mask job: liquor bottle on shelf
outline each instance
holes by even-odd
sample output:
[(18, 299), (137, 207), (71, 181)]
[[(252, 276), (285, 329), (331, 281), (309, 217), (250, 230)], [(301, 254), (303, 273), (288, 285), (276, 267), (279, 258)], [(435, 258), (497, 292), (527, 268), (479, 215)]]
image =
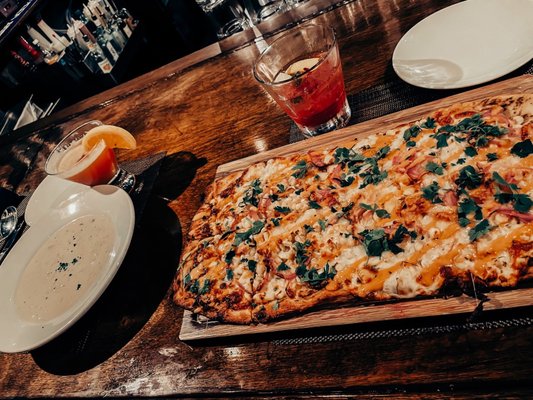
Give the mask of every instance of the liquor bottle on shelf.
[(122, 8), (118, 13), (118, 15), (122, 20), (126, 22), (126, 23), (132, 32), (136, 27), (138, 23), (132, 16), (126, 8)]
[(114, 64), (118, 60), (119, 56), (119, 52), (115, 47), (104, 29), (98, 27), (97, 34), (97, 40), (99, 45), (102, 49), (106, 55), (109, 60)]
[(111, 72), (113, 67), (109, 60), (96, 51), (90, 51), (89, 54), (89, 58), (98, 66), (99, 70), (103, 73), (109, 73)]
[(33, 61), (36, 65), (41, 64), (44, 60), (44, 56), (42, 52), (33, 46), (22, 36), (18, 36), (18, 41), (28, 54), (32, 57)]

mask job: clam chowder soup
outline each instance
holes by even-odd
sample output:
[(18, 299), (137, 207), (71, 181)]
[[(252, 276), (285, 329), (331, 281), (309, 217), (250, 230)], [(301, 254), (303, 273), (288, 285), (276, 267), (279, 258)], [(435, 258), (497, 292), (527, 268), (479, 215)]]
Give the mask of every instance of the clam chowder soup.
[(49, 321), (61, 315), (75, 305), (91, 288), (96, 281), (105, 273), (104, 267), (107, 263), (115, 241), (116, 233), (110, 217), (106, 215), (85, 215), (74, 220), (55, 232), (44, 242), (31, 259), (22, 274), (15, 293), (15, 304), (20, 317), (28, 321), (39, 322)]

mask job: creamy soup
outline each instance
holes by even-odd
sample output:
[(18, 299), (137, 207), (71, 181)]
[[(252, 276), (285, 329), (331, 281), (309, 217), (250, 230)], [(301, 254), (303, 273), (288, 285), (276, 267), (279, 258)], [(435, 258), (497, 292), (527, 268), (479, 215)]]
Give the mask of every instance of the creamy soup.
[(111, 219), (105, 215), (88, 215), (80, 217), (61, 228), (46, 240), (31, 259), (21, 276), (15, 295), (15, 303), (19, 314), (23, 319), (31, 321), (49, 321), (59, 316), (76, 304), (91, 288), (95, 282), (103, 273), (103, 269), (109, 259), (116, 236)]

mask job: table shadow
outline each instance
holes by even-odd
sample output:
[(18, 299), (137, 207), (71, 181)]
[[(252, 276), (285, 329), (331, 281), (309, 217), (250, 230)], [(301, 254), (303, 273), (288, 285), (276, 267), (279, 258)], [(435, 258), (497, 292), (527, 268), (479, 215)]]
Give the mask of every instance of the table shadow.
[(38, 366), (50, 373), (60, 375), (72, 375), (91, 369), (109, 358), (125, 345), (137, 334), (154, 312), (167, 294), (176, 270), (181, 249), (182, 240), (180, 223), (175, 213), (169, 208), (164, 200), (152, 196), (148, 201), (140, 223), (135, 230), (130, 247), (122, 265), (108, 288), (88, 313), (65, 332), (47, 344), (31, 352), (32, 357)]

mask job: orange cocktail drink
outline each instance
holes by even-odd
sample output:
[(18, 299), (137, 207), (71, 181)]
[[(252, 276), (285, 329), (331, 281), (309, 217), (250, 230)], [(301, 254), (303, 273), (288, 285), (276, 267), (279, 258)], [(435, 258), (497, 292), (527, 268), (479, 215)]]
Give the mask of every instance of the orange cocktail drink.
[[(68, 133), (50, 154), (45, 166), (46, 173), (86, 185), (93, 186), (103, 184), (117, 184), (122, 187), (126, 183), (125, 190), (134, 184), (134, 177), (119, 168), (114, 151), (114, 147), (135, 149), (135, 139), (125, 130), (116, 126), (106, 125), (99, 121), (94, 120), (85, 123)], [(126, 178), (129, 182), (123, 182)]]

